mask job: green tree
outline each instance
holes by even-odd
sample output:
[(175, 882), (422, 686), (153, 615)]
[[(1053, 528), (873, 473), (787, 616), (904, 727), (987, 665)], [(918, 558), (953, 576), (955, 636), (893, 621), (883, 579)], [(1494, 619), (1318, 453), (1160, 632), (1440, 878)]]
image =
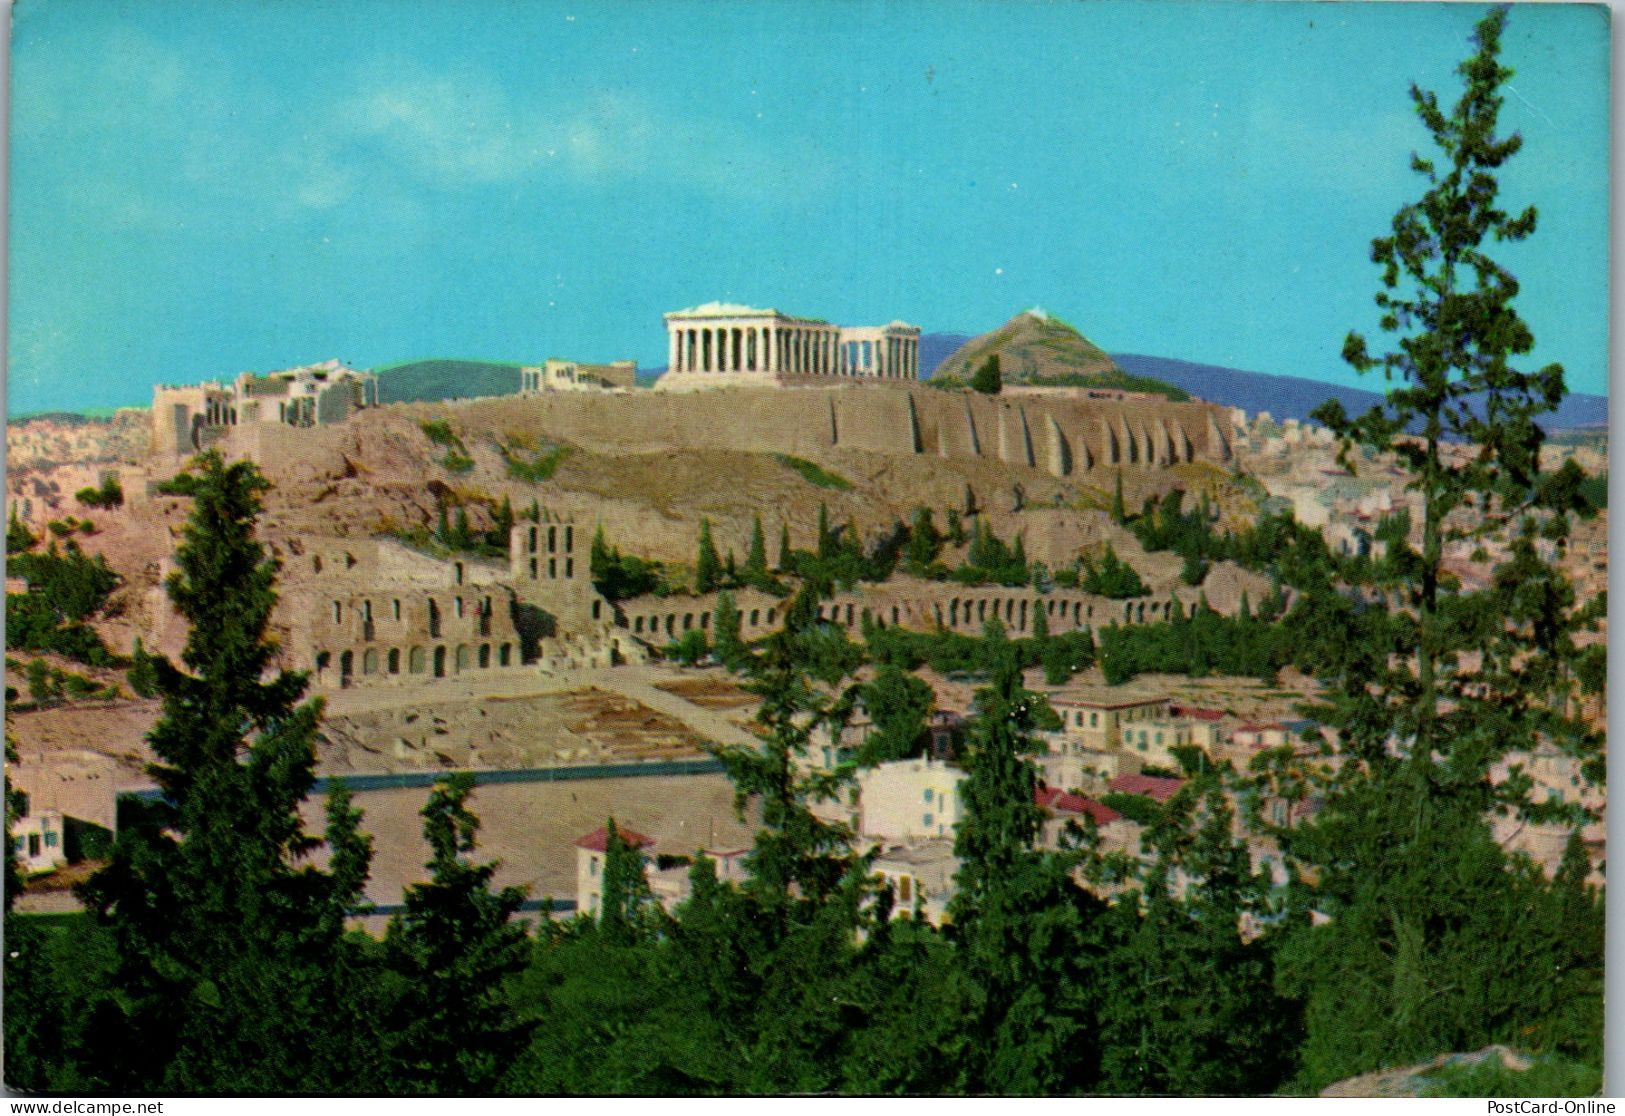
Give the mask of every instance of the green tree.
[(747, 557), (744, 568), (744, 579), (747, 584), (764, 590), (770, 587), (772, 580), (768, 569), (763, 531), (760, 516), (753, 517), (752, 532)]
[(776, 569), (781, 574), (791, 572), (793, 559), (787, 522), (781, 524), (781, 532)]
[(14, 506), (8, 524), (6, 542), (6, 551), (8, 555), (28, 551), (37, 541), (35, 537), (21, 521)]
[(151, 698), (158, 694), (158, 684), (157, 673), (152, 656), (146, 653), (139, 635), (135, 641), (131, 656), (132, 662), (127, 677), (131, 690), (140, 698)]
[(1113, 522), (1119, 525), (1124, 525), (1127, 521), (1127, 516), (1124, 498), (1122, 474), (1120, 470), (1116, 473), (1110, 513)]
[(860, 764), (866, 765), (913, 757), (922, 753), (928, 739), (927, 725), (935, 694), (929, 685), (921, 679), (888, 663), (879, 669), (872, 680), (862, 686), (860, 693), (861, 704), (874, 726), (874, 730), (864, 742), (859, 757)]
[(479, 822), (466, 803), (474, 785), (471, 773), (450, 774), (437, 782), (421, 812), (432, 857), (427, 864), (432, 879), (406, 889), (403, 912), (392, 919), (385, 943), (389, 966), (401, 979), (401, 993), (393, 1008), (386, 1041), (398, 1091), (444, 1095), (487, 1094), (493, 1091), (528, 1042), (535, 1025), (512, 1010), (504, 988), (525, 966), (529, 942), (523, 925), (513, 920), (525, 896), (519, 887), (491, 888), (495, 864), (472, 864)]
[[(1333, 401), (1314, 413), (1343, 440), (1342, 461), (1353, 471), (1362, 463), (1354, 448), (1399, 460), (1421, 513), (1416, 547), (1403, 516), (1384, 526), (1388, 555), (1365, 569), (1366, 587), (1397, 603), (1392, 618), (1362, 637), (1337, 638), (1322, 645), (1320, 674), (1331, 697), (1315, 715), (1337, 729), (1341, 768), (1320, 790), (1326, 806), (1313, 821), (1283, 834), (1288, 852), (1309, 870), (1304, 904), (1332, 920), (1319, 928), (1301, 922), (1290, 942), (1288, 975), (1307, 996), (1306, 1083), (1541, 1032), (1544, 1027), (1525, 990), (1551, 978), (1512, 927), (1529, 882), (1489, 834), (1490, 811), (1534, 812), (1527, 778), (1492, 781), (1491, 770), (1510, 752), (1552, 747), (1579, 760), (1599, 780), (1601, 734), (1567, 714), (1575, 683), (1573, 631), (1605, 606), (1576, 609), (1572, 586), (1535, 553), (1539, 537), (1561, 541), (1580, 502), (1577, 471), (1539, 474), (1540, 417), (1566, 392), (1559, 365), (1521, 373), (1512, 362), (1532, 351), (1533, 337), (1512, 304), (1520, 285), (1488, 252), (1495, 243), (1522, 241), (1535, 230), (1536, 212), (1502, 209), (1497, 173), (1522, 145), (1519, 136), (1497, 134), (1503, 87), (1512, 75), (1498, 60), (1506, 9), (1498, 7), (1477, 24), (1474, 53), (1458, 69), (1466, 88), (1448, 113), (1434, 94), (1412, 86), (1412, 101), (1439, 152), (1410, 161), (1427, 186), (1420, 200), (1402, 207), (1371, 252), (1381, 271), (1381, 326), (1396, 342), (1379, 356), (1354, 332), (1344, 344), (1344, 359), (1361, 372), (1381, 368), (1393, 386), (1382, 403), (1353, 420)], [(1494, 539), (1507, 549), (1486, 590), (1468, 591), (1444, 569), (1447, 545)], [(1473, 447), (1463, 455), (1446, 449), (1452, 441)]]
[(310, 1054), (309, 1036), (344, 1018), (332, 963), (345, 918), (361, 901), (355, 849), (341, 851), (347, 867), (322, 871), (302, 862), (320, 842), (306, 833), (299, 811), (312, 785), (320, 702), (300, 702), (307, 681), (301, 673), (267, 674), (276, 648), (266, 636), (277, 568), (253, 533), (266, 482), (250, 463), (228, 464), (213, 451), (196, 458), (186, 488), (195, 501), (166, 588), (190, 627), (180, 669), (161, 656), (153, 660), (164, 710), (147, 740), (158, 760), (147, 769), (163, 793), (138, 822), (121, 828), (111, 863), (84, 885), (81, 896), (117, 944), (116, 1014), (107, 1020), (97, 1073), (107, 1087), (138, 1092), (277, 1092), (337, 1090), (351, 1075), (346, 1068)]
[(1089, 1088), (1098, 1072), (1098, 1046), (1093, 1037), (1095, 1004), (1093, 963), (1099, 947), (1092, 939), (1101, 904), (1075, 886), (1068, 875), (1076, 859), (1036, 848), (1043, 816), (1035, 801), (1037, 773), (1029, 757), (1037, 750), (1032, 736), (1044, 699), (1023, 689), (1015, 648), (994, 629), (988, 637), (992, 674), (991, 686), (978, 692), (968, 745), (969, 769), (960, 789), (962, 814), (956, 830), (955, 851), (961, 862), (949, 911), (967, 981), (966, 1046), (959, 1086), (970, 1092), (1045, 1094)]
[(995, 353), (989, 356), (977, 369), (971, 380), (971, 387), (977, 392), (988, 395), (1000, 394), (1002, 387), (1002, 379), (999, 356)]
[(695, 590), (700, 593), (709, 593), (718, 586), (721, 575), (721, 564), (713, 541), (709, 520), (702, 517), (695, 569)]
[(747, 690), (762, 699), (756, 719), (759, 747), (719, 747), (716, 752), (733, 782), (739, 811), (755, 797), (760, 825), (749, 861), (751, 877), (748, 889), (777, 938), (788, 931), (795, 903), (818, 905), (829, 897), (853, 864), (847, 827), (822, 820), (810, 808), (818, 800), (835, 798), (850, 779), (850, 774), (811, 771), (805, 762), (814, 734), (840, 736), (849, 722), (857, 697), (856, 687), (840, 685), (840, 679), (821, 682), (808, 674), (808, 641), (817, 639), (823, 626), (808, 618), (816, 615), (817, 600), (804, 588), (786, 611), (784, 627), (768, 636), (748, 670)]
[(741, 614), (730, 591), (724, 590), (718, 594), (713, 624), (715, 653), (720, 661), (731, 670), (738, 670), (746, 661), (748, 652), (741, 638)]
[(598, 922), (600, 932), (607, 941), (619, 945), (630, 945), (645, 937), (651, 929), (650, 918), (654, 904), (646, 876), (643, 853), (621, 835), (612, 816), (606, 824), (607, 837)]

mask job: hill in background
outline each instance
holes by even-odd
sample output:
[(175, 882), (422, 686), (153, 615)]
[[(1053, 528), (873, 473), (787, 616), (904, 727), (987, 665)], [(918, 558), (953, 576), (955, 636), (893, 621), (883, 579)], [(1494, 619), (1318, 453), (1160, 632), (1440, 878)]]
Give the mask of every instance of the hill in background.
[(515, 394), (520, 388), (519, 363), (450, 359), (434, 359), (407, 362), (378, 369), (381, 401), (385, 403), (428, 402), (450, 399)]
[(1071, 325), (1037, 308), (1022, 312), (997, 329), (968, 340), (938, 364), (931, 374), (932, 380), (968, 383), (976, 371), (992, 356), (997, 355), (1005, 384), (1115, 388), (1160, 394), (1176, 400), (1187, 397), (1182, 389), (1157, 379), (1131, 374)]
[[(1115, 362), (1129, 373), (1171, 383), (1204, 400), (1242, 408), (1252, 415), (1264, 410), (1277, 420), (1291, 418), (1307, 422), (1311, 411), (1330, 398), (1339, 400), (1350, 415), (1361, 414), (1382, 400), (1382, 393), (1305, 378), (1252, 372), (1168, 358), (1135, 354), (1114, 354)], [(1607, 426), (1608, 417), (1607, 396), (1572, 393), (1564, 398), (1554, 414), (1542, 417), (1541, 424), (1548, 430)]]

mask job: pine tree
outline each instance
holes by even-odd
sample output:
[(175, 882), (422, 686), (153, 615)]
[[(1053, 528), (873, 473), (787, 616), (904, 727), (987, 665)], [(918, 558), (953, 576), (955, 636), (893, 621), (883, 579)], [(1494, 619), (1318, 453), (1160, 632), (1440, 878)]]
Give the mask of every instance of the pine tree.
[(495, 865), (470, 863), (480, 822), (466, 805), (474, 780), (468, 772), (440, 778), (423, 808), (424, 836), (431, 850), (430, 881), (407, 888), (404, 912), (392, 919), (384, 947), (392, 970), (402, 978), (403, 993), (394, 1007), (386, 1038), (397, 1090), (442, 1095), (481, 1095), (493, 1092), (528, 1041), (535, 1024), (512, 1011), (504, 986), (525, 967), (529, 942), (525, 927), (513, 919), (525, 896), (518, 887), (491, 888)]
[(967, 1091), (1031, 1095), (1085, 1088), (1094, 1080), (1099, 1052), (1091, 1036), (1095, 1008), (1089, 936), (1100, 905), (1069, 880), (1073, 859), (1036, 848), (1043, 816), (1035, 801), (1038, 774), (1029, 757), (1037, 749), (1032, 736), (1043, 699), (1023, 689), (1015, 649), (993, 628), (985, 655), (992, 667), (991, 686), (978, 692), (968, 747), (969, 770), (960, 787), (962, 811), (954, 846), (961, 863), (949, 912), (969, 987), (966, 1054), (959, 1086)]
[(708, 593), (717, 588), (722, 571), (720, 561), (712, 537), (709, 519), (702, 519), (701, 523), (697, 557), (695, 567), (695, 590), (700, 593)]
[[(1342, 462), (1357, 470), (1356, 446), (1399, 459), (1421, 508), (1418, 550), (1402, 517), (1387, 527), (1388, 556), (1366, 571), (1396, 613), (1366, 608), (1324, 650), (1320, 674), (1331, 698), (1316, 715), (1339, 732), (1340, 772), (1321, 789), (1326, 806), (1313, 821), (1286, 834), (1287, 849), (1315, 881), (1305, 901), (1334, 916), (1328, 926), (1300, 928), (1288, 954), (1308, 996), (1307, 1079), (1311, 1082), (1496, 1041), (1513, 1041), (1531, 1025), (1522, 990), (1547, 979), (1503, 930), (1515, 906), (1518, 874), (1489, 833), (1490, 810), (1530, 811), (1518, 780), (1491, 783), (1491, 769), (1509, 753), (1545, 743), (1585, 763), (1590, 777), (1601, 778), (1601, 734), (1565, 713), (1573, 685), (1574, 629), (1596, 613), (1575, 609), (1572, 586), (1536, 556), (1536, 537), (1562, 539), (1579, 501), (1576, 471), (1539, 474), (1540, 415), (1554, 407), (1565, 392), (1561, 366), (1520, 373), (1511, 361), (1532, 351), (1533, 337), (1512, 305), (1518, 281), (1487, 254), (1495, 243), (1525, 240), (1537, 224), (1532, 206), (1516, 216), (1499, 207), (1497, 172), (1522, 144), (1495, 131), (1509, 71), (1497, 60), (1507, 11), (1498, 7), (1477, 24), (1474, 53), (1459, 68), (1466, 90), (1447, 114), (1433, 93), (1412, 87), (1412, 101), (1440, 154), (1410, 161), (1427, 186), (1420, 201), (1403, 206), (1371, 252), (1381, 271), (1382, 329), (1397, 336), (1390, 352), (1373, 356), (1361, 335), (1349, 334), (1343, 356), (1359, 372), (1381, 368), (1393, 386), (1382, 403), (1353, 420), (1333, 401), (1314, 413), (1343, 440)], [(1447, 544), (1503, 542), (1507, 555), (1483, 592), (1465, 591), (1443, 568)], [(1446, 451), (1449, 441), (1472, 445), (1466, 455)]]
[(509, 545), (511, 532), (515, 522), (515, 517), (509, 498), (505, 493), (497, 510), (493, 516), (493, 526), (487, 537), (487, 541), (490, 546), (506, 551)]
[(331, 1066), (305, 1055), (308, 1034), (330, 1025), (337, 1012), (332, 961), (344, 918), (358, 901), (355, 863), (325, 873), (299, 863), (320, 843), (305, 832), (299, 810), (312, 785), (320, 702), (301, 702), (306, 676), (282, 671), (263, 681), (276, 647), (266, 637), (277, 567), (253, 534), (265, 481), (250, 463), (229, 464), (212, 451), (195, 459), (187, 490), (195, 502), (166, 589), (190, 627), (180, 669), (161, 656), (152, 659), (164, 711), (147, 739), (158, 760), (148, 768), (164, 797), (146, 806), (144, 821), (121, 829), (111, 863), (83, 886), (85, 904), (118, 941), (119, 964), (113, 979), (122, 1013), (108, 1024), (110, 1042), (100, 1069), (109, 1087), (138, 1092), (282, 1092), (338, 1089)]
[(784, 628), (768, 636), (749, 667), (746, 689), (762, 700), (756, 719), (759, 747), (719, 747), (716, 752), (733, 782), (739, 811), (755, 797), (760, 823), (749, 862), (751, 877), (748, 889), (775, 939), (788, 931), (797, 902), (817, 906), (827, 899), (853, 865), (847, 827), (822, 821), (810, 808), (814, 801), (836, 797), (850, 777), (849, 773), (816, 773), (804, 768), (809, 744), (815, 733), (840, 735), (849, 721), (858, 696), (856, 686), (818, 683), (809, 675), (810, 645), (820, 634), (814, 622), (818, 599), (804, 587), (786, 610)]

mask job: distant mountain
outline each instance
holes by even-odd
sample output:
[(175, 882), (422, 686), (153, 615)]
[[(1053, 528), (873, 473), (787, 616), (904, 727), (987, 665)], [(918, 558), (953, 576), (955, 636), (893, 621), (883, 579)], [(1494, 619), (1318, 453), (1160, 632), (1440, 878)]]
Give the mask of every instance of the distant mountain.
[(949, 332), (945, 333), (926, 333), (921, 335), (919, 343), (918, 361), (921, 379), (928, 379), (944, 361), (972, 339), (972, 335)]
[(969, 339), (934, 368), (932, 379), (953, 378), (968, 382), (989, 357), (997, 355), (1005, 384), (1106, 387), (1158, 393), (1174, 398), (1185, 398), (1184, 390), (1163, 381), (1129, 373), (1071, 325), (1036, 308), (1021, 312), (996, 330)]
[(468, 398), (518, 393), (520, 385), (519, 363), (448, 359), (434, 359), (408, 362), (378, 369), (381, 401), (385, 403), (428, 402), (454, 398)]
[[(1293, 418), (1308, 421), (1310, 412), (1328, 399), (1337, 398), (1351, 416), (1362, 413), (1381, 400), (1382, 393), (1327, 383), (1309, 378), (1257, 373), (1163, 357), (1116, 353), (1113, 360), (1129, 373), (1163, 380), (1203, 399), (1245, 409), (1250, 415), (1265, 410), (1275, 419)], [(1549, 430), (1608, 425), (1607, 396), (1571, 393), (1542, 424)]]

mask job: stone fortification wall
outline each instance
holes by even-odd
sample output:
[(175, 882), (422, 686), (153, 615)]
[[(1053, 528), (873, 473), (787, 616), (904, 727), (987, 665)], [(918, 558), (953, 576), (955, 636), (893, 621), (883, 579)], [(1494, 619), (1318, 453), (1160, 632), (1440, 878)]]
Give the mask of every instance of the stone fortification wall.
[[(1051, 635), (1086, 627), (1096, 631), (1106, 626), (1155, 622), (1170, 619), (1173, 604), (1168, 594), (1122, 600), (1061, 588), (1043, 595), (1028, 587), (969, 586), (896, 577), (885, 584), (861, 586), (820, 603), (820, 616), (858, 636), (864, 614), (883, 625), (923, 631), (941, 628), (966, 635), (979, 636), (987, 619), (997, 616), (1013, 638), (1031, 635), (1034, 609), (1043, 608)], [(711, 634), (718, 593), (687, 597), (638, 597), (617, 604), (617, 623), (633, 635), (658, 646), (696, 628)], [(732, 593), (741, 615), (741, 636), (747, 640), (765, 636), (782, 625), (783, 611), (790, 601), (747, 589)], [(1238, 596), (1228, 591), (1208, 604), (1225, 615), (1234, 615)], [(1269, 584), (1259, 578), (1251, 586), (1256, 601)], [(1196, 601), (1197, 590), (1181, 593), (1187, 608)]]
[(1227, 462), (1231, 449), (1222, 431), (1229, 421), (1222, 408), (1199, 402), (1091, 399), (1070, 392), (1003, 398), (909, 386), (849, 383), (837, 386), (758, 388), (740, 386), (723, 392), (640, 392), (614, 396), (567, 395), (475, 400), (451, 405), (465, 422), (498, 428), (527, 418), (549, 433), (601, 453), (652, 452), (698, 448), (806, 454), (835, 447), (891, 454), (934, 454), (947, 458), (984, 457), (1064, 476), (1123, 466), (1158, 467), (1192, 460)]

